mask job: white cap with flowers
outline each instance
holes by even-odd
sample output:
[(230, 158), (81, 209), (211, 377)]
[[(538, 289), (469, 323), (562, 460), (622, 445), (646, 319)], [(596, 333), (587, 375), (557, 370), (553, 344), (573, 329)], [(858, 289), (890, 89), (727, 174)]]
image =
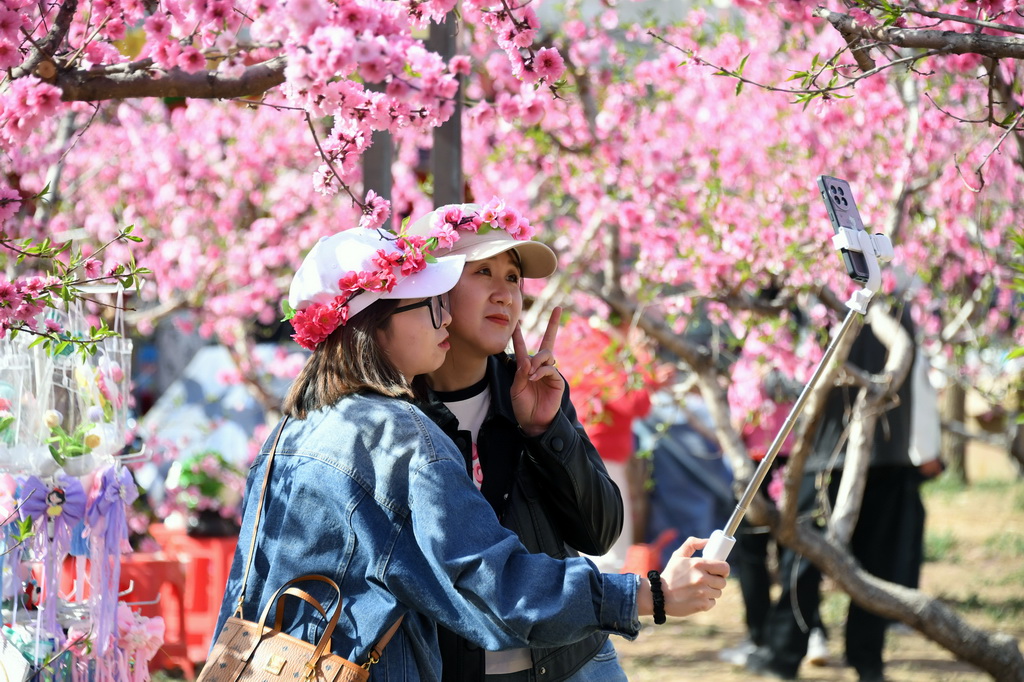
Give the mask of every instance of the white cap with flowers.
[(530, 241), (536, 231), (526, 218), (516, 211), (507, 207), (504, 201), (496, 197), (485, 204), (454, 204), (442, 206), (414, 221), (405, 228), (406, 234), (436, 241), (435, 254), (463, 255), (470, 262), (488, 258), (509, 250), (515, 249), (520, 258), (523, 276), (530, 278), (547, 277), (555, 271), (557, 264), (556, 255), (548, 246), (540, 242)]
[(465, 260), (463, 256), (432, 257), (432, 245), (427, 238), (408, 234), (397, 235), (384, 229), (370, 229), (356, 227), (320, 239), (309, 252), (294, 275), (284, 307), (285, 320), (290, 320), (295, 332), (292, 338), (304, 348), (314, 350), (335, 330), (379, 299), (423, 298), (448, 292), (458, 282)]

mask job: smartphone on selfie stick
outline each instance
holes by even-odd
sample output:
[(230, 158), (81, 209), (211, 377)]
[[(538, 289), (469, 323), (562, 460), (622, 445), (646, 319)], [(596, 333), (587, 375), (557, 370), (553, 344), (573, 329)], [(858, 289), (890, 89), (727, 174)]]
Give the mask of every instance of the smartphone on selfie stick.
[(782, 446), (792, 430), (813, 388), (829, 364), (840, 342), (852, 326), (856, 315), (865, 315), (871, 298), (881, 285), (881, 272), (879, 263), (891, 260), (893, 256), (892, 243), (885, 234), (870, 234), (865, 228), (848, 182), (838, 178), (822, 175), (817, 178), (817, 186), (824, 202), (833, 228), (832, 245), (840, 251), (849, 277), (865, 285), (853, 294), (846, 304), (849, 310), (838, 331), (830, 342), (807, 384), (801, 392), (766, 454), (761, 460), (751, 480), (747, 485), (725, 527), (712, 533), (702, 553), (704, 557), (720, 560), (727, 559), (735, 543), (735, 532)]

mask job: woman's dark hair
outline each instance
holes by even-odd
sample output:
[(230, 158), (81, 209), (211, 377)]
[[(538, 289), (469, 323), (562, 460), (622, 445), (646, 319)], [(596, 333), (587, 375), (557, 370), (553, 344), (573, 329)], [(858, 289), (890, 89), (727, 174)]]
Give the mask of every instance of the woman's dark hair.
[(411, 389), (403, 376), (390, 361), (377, 342), (376, 332), (387, 327), (393, 310), (398, 306), (399, 299), (379, 299), (334, 331), (312, 354), (291, 387), (284, 401), (283, 410), (288, 417), (303, 419), (311, 412), (333, 405), (346, 395), (363, 392), (372, 392), (391, 397), (412, 397)]
[(517, 249), (513, 248), (508, 250), (512, 258), (514, 265), (518, 268), (521, 274), (523, 269), (522, 258)]

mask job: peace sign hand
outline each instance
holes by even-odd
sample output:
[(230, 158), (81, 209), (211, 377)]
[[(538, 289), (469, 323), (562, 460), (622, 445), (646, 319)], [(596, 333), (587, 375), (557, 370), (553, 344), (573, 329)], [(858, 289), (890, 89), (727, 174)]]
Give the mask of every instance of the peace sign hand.
[(566, 382), (556, 369), (553, 351), (562, 309), (556, 306), (552, 312), (537, 354), (532, 356), (528, 354), (521, 327), (517, 325), (512, 337), (517, 369), (511, 389), (511, 398), (515, 415), (520, 426), (528, 436), (538, 436), (548, 429), (559, 411)]

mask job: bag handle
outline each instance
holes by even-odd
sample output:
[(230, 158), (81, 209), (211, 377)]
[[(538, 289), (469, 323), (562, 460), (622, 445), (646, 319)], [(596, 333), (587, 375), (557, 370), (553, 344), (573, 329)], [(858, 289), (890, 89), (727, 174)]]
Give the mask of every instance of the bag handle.
[[(267, 636), (272, 636), (275, 632), (280, 632), (283, 621), (284, 596), (289, 594), (303, 599), (315, 607), (321, 614), (327, 616), (320, 602), (304, 591), (290, 586), (298, 582), (309, 581), (317, 581), (329, 584), (336, 591), (338, 598), (337, 605), (333, 610), (325, 630), (305, 666), (307, 672), (313, 670), (329, 645), (340, 615), (342, 597), (340, 589), (334, 580), (322, 575), (308, 574), (290, 580), (279, 588), (272, 596), (262, 612), (257, 629), (258, 636), (245, 654), (244, 659), (248, 664), (258, 646)], [(265, 633), (266, 621), (275, 605), (277, 607), (274, 627)]]
[[(288, 418), (284, 415), (279, 426), (269, 454), (256, 511), (252, 537), (248, 552), (240, 595), (233, 616), (244, 620), (242, 608), (246, 592), (249, 572), (252, 565), (257, 536), (272, 465), (279, 441)], [(334, 581), (322, 575), (307, 574), (288, 582), (276, 591), (265, 609), (260, 621), (260, 628), (258, 632), (262, 635), (265, 620), (271, 606), (277, 600), (280, 593), (293, 583), (304, 580), (316, 580), (330, 584), (338, 592), (338, 604), (311, 661), (314, 665), (322, 654), (322, 650), (330, 641), (340, 613), (342, 597), (340, 589)], [(371, 648), (367, 662), (362, 666), (367, 669), (379, 661), (384, 648), (399, 628), (404, 618), (402, 614)], [(286, 593), (300, 597), (315, 607), (327, 619), (325, 611), (315, 598), (301, 590), (289, 588)], [(281, 628), (283, 612), (280, 608), (274, 622), (277, 630)], [(255, 644), (246, 657), (247, 661), (255, 650)], [(261, 641), (261, 636), (256, 642)]]
[(325, 621), (329, 620), (330, 618), (321, 604), (317, 599), (304, 590), (297, 587), (290, 587), (281, 592), (278, 602), (274, 623), (272, 629), (278, 631), (282, 631), (283, 621), (283, 605), (285, 596), (290, 595), (297, 597), (305, 601), (315, 608)]

